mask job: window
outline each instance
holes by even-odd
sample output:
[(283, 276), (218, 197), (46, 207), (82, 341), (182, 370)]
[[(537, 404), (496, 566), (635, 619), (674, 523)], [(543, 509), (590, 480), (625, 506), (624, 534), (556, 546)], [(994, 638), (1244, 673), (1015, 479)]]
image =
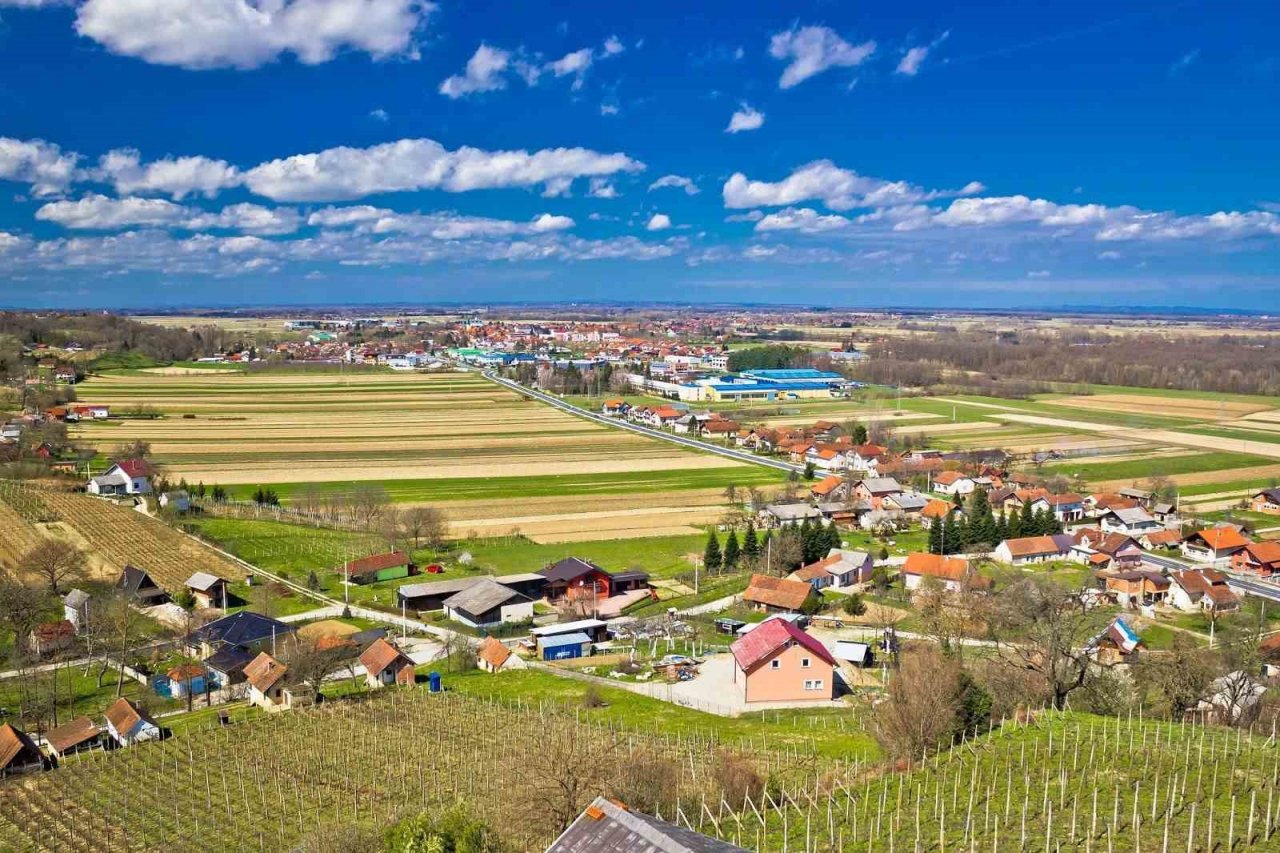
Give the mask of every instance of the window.
[(801, 663), (802, 668), (810, 668), (811, 664), (811, 658), (802, 658)]
[(771, 669), (780, 669), (781, 661), (775, 658), (771, 663)]
[(822, 690), (823, 686), (823, 680), (806, 680), (804, 683), (804, 689), (807, 691), (811, 691)]

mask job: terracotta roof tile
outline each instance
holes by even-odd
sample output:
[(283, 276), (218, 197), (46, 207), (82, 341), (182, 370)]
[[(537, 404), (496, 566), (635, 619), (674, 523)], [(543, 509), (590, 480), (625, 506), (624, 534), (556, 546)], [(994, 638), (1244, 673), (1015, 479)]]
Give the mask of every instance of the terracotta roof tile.
[(753, 574), (748, 587), (742, 595), (744, 601), (790, 610), (799, 610), (813, 592), (812, 587), (804, 582), (758, 574)]

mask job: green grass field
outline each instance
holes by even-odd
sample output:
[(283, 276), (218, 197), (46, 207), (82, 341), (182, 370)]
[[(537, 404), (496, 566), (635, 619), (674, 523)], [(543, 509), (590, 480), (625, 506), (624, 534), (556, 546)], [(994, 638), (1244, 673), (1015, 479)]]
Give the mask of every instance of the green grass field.
[(1199, 454), (1164, 458), (1134, 459), (1110, 463), (1073, 464), (1070, 460), (1041, 466), (1038, 473), (1046, 476), (1055, 473), (1069, 476), (1080, 474), (1089, 482), (1126, 479), (1143, 480), (1159, 475), (1167, 476), (1196, 473), (1260, 465), (1272, 465), (1275, 460), (1246, 454), (1223, 452), (1208, 452)]

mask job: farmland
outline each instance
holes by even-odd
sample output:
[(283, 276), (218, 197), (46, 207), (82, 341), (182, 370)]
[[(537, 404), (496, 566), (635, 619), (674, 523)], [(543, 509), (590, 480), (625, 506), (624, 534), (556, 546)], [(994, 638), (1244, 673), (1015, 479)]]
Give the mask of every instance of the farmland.
[[(360, 483), (378, 482), (395, 502), (443, 505), (457, 535), (520, 531), (541, 542), (648, 535), (652, 531), (689, 534), (720, 516), (725, 486), (777, 485), (780, 475), (750, 465), (621, 432), (540, 405), (467, 372), (412, 374), (374, 371), (272, 372), (201, 371), (167, 375), (136, 372), (108, 373), (80, 384), (80, 400), (113, 406), (113, 412), (134, 416), (76, 426), (75, 437), (107, 453), (124, 442), (145, 441), (170, 478), (221, 485), (240, 498), (260, 485), (270, 486), (287, 502), (303, 494), (348, 493)], [(502, 519), (513, 497), (523, 502), (513, 521)]]

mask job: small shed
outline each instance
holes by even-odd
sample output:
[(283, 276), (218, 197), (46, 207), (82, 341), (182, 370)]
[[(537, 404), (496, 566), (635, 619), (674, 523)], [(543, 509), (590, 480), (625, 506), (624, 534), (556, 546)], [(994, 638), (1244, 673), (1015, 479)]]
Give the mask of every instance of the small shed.
[(407, 577), (416, 573), (416, 567), (406, 552), (397, 550), (350, 561), (344, 565), (344, 572), (350, 583), (365, 584)]
[(76, 630), (74, 624), (67, 619), (57, 621), (41, 623), (32, 630), (29, 639), (32, 651), (38, 656), (46, 656), (69, 648), (75, 642)]
[(557, 635), (540, 639), (538, 644), (542, 659), (549, 661), (579, 658), (590, 654), (591, 639), (587, 634), (579, 632)]
[(381, 638), (374, 641), (359, 657), (360, 664), (365, 668), (367, 685), (374, 689), (393, 684), (408, 685), (414, 684), (415, 678), (414, 662), (394, 645), (386, 640)]
[(144, 710), (127, 698), (120, 697), (105, 712), (109, 734), (122, 746), (129, 746), (147, 740), (159, 739), (162, 734), (161, 728)]
[(482, 670), (489, 672), (496, 673), (506, 669), (518, 668), (524, 662), (499, 640), (492, 636), (486, 638), (480, 645), (477, 651), (477, 666)]
[(838, 660), (862, 668), (871, 667), (874, 663), (874, 654), (870, 644), (859, 642), (843, 640), (836, 640), (834, 650), (834, 657)]
[(7, 723), (0, 727), (0, 777), (22, 773), (42, 770), (49, 768), (49, 763), (32, 739), (24, 732)]
[(197, 664), (184, 664), (169, 669), (166, 674), (171, 695), (176, 698), (184, 697), (189, 693), (194, 696), (205, 693), (209, 683), (208, 673), (204, 666)]
[(190, 590), (195, 600), (197, 607), (204, 609), (217, 608), (226, 609), (228, 602), (229, 581), (225, 579), (203, 571), (197, 571), (186, 581), (185, 586)]
[(88, 716), (81, 716), (51, 730), (46, 734), (45, 739), (53, 755), (60, 758), (72, 753), (95, 748), (101, 744), (102, 732)]
[(167, 593), (150, 576), (146, 571), (132, 565), (126, 565), (123, 570), (115, 586), (117, 592), (142, 606), (148, 606), (162, 603), (168, 599)]
[(64, 618), (74, 626), (77, 633), (84, 629), (87, 625), (90, 600), (89, 594), (79, 589), (71, 589), (63, 599), (64, 611)]

